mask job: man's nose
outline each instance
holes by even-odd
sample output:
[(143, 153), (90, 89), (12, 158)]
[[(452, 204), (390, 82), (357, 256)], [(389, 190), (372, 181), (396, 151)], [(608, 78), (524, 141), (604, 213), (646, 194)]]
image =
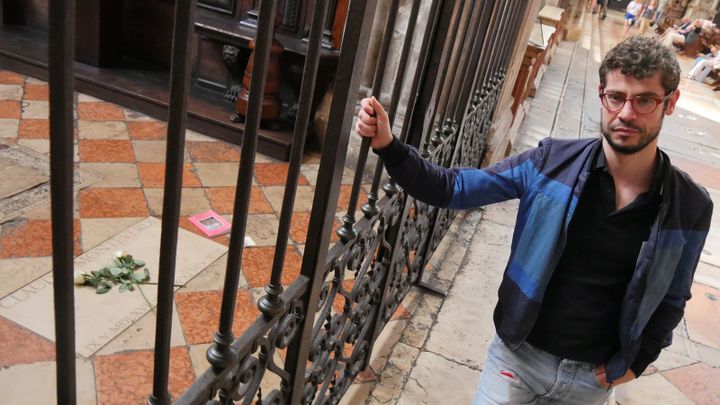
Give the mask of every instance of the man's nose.
[(632, 102), (630, 100), (626, 100), (626, 102), (618, 113), (618, 118), (619, 118), (624, 121), (630, 121), (636, 118), (637, 117), (637, 113), (635, 111), (632, 106)]

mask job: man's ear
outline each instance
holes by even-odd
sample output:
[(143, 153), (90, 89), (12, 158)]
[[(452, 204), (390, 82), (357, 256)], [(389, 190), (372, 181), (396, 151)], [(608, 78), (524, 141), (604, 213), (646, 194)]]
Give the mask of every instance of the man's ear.
[(680, 96), (680, 90), (676, 89), (673, 93), (668, 99), (667, 101), (667, 105), (664, 111), (665, 115), (671, 115), (674, 111), (677, 102)]

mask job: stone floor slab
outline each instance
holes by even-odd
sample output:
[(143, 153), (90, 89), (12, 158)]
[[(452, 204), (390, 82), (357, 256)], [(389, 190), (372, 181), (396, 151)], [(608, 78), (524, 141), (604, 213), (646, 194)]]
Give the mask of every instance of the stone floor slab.
[(52, 268), (52, 257), (38, 257), (36, 258), (24, 258), (0, 259), (0, 297), (4, 297), (16, 290), (28, 284), (39, 277), (49, 272)]
[(703, 363), (698, 363), (693, 365), (661, 373), (687, 397), (697, 405), (712, 405), (720, 403), (720, 392), (717, 388), (717, 382), (720, 381), (720, 368), (715, 368)]
[[(76, 259), (76, 270), (84, 270), (79, 266), (87, 266), (88, 269), (103, 266), (108, 259), (112, 259), (114, 252), (118, 250), (124, 250), (138, 258), (144, 260), (150, 272), (150, 284), (156, 283), (158, 279), (158, 274), (161, 228), (161, 220), (152, 217), (148, 217), (108, 240), (91, 251)], [(227, 247), (193, 233), (180, 229), (178, 233), (178, 242), (175, 281), (176, 285), (183, 285), (213, 262), (227, 251)]]
[(397, 402), (398, 405), (438, 404), (470, 404), (474, 397), (473, 389), (458, 389), (458, 383), (470, 387), (476, 386), (480, 376), (480, 371), (466, 367), (430, 352), (421, 352), (404, 388), (403, 392)]
[(391, 320), (384, 327), (373, 345), (373, 350), (371, 355), (370, 366), (375, 370), (379, 371), (384, 369), (389, 357), (393, 350), (407, 324), (407, 321), (401, 320)]
[(81, 169), (98, 174), (102, 179), (95, 184), (96, 187), (104, 187), (108, 188), (121, 187), (140, 187), (141, 185), (137, 169), (135, 165), (131, 163), (79, 163)]
[[(54, 361), (40, 363), (19, 365), (0, 369), (0, 391), (2, 395), (2, 404), (7, 405), (48, 404), (56, 404), (56, 369)], [(92, 363), (80, 359), (76, 360), (76, 386), (77, 404), (96, 404), (95, 377)]]
[[(91, 287), (79, 287), (75, 289), (76, 311), (77, 351), (84, 356), (90, 356), (147, 313), (154, 307), (157, 294), (155, 285), (149, 284), (137, 290), (120, 293), (116, 287), (105, 295), (97, 295)], [(101, 268), (112, 262), (114, 251), (123, 250), (144, 261), (151, 274), (150, 283), (156, 283), (158, 279), (158, 256), (160, 240), (161, 221), (154, 218), (147, 218), (75, 259), (75, 270), (87, 273)], [(52, 309), (52, 274), (48, 274), (8, 296), (0, 301), (0, 314), (49, 339), (54, 341), (54, 326)], [(181, 229), (178, 236), (178, 253), (176, 263), (176, 284), (184, 284), (226, 252), (227, 247)]]
[[(99, 355), (105, 355), (134, 350), (153, 350), (155, 343), (155, 334), (157, 317), (155, 308), (153, 310), (143, 316), (126, 329), (96, 353)], [(177, 307), (173, 306), (171, 335), (170, 344), (172, 347), (185, 345), (186, 343), (177, 311)]]
[(691, 340), (716, 349), (720, 349), (720, 290), (711, 288), (698, 283), (694, 283), (691, 290), (693, 298), (687, 302), (685, 312), (685, 318), (687, 323), (689, 336)]
[(618, 404), (629, 405), (663, 404), (682, 405), (690, 405), (695, 404), (659, 373), (647, 376), (643, 376), (627, 384), (619, 386), (615, 390), (615, 399)]
[[(116, 288), (103, 295), (96, 294), (93, 287), (75, 287), (76, 350), (79, 355), (89, 357), (149, 311), (155, 303), (149, 304), (148, 299), (154, 300), (156, 296), (156, 286), (146, 286), (145, 290), (149, 297), (144, 297), (139, 289), (122, 293)], [(52, 274), (50, 273), (10, 295), (0, 301), (0, 315), (5, 317), (54, 342), (55, 340), (52, 281)]]
[(3, 174), (3, 180), (0, 184), (0, 200), (23, 192), (31, 188), (49, 181), (49, 176), (42, 170), (31, 165), (22, 165), (18, 160), (9, 155), (14, 152), (10, 147), (0, 149), (0, 170)]

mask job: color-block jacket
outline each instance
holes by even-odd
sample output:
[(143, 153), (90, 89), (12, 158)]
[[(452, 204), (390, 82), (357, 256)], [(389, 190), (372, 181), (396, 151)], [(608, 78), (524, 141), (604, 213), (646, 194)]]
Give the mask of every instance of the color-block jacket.
[[(537, 318), (546, 288), (563, 252), (567, 229), (592, 167), (594, 152), (600, 145), (600, 139), (564, 140), (545, 139), (535, 148), (507, 159), (485, 169), (446, 169), (436, 166), (421, 158), (415, 150), (395, 140), (386, 148), (376, 151), (383, 159), (390, 176), (412, 196), (431, 205), (456, 209), (467, 209), (516, 198), (520, 199), (510, 255), (499, 291), (499, 299), (494, 315), (495, 326), (498, 334), (511, 349), (519, 347), (528, 336)], [(667, 163), (661, 190), (661, 203), (648, 240), (643, 243), (636, 264), (635, 272), (626, 290), (621, 311), (619, 330), (620, 351), (612, 356), (606, 365), (608, 381), (620, 378), (637, 359), (646, 365), (656, 359), (661, 349), (671, 343), (673, 330), (682, 318), (686, 301), (691, 298), (690, 289), (694, 273), (709, 229), (713, 206), (707, 191), (692, 181), (688, 175)], [(661, 152), (661, 159), (669, 160), (666, 154)]]

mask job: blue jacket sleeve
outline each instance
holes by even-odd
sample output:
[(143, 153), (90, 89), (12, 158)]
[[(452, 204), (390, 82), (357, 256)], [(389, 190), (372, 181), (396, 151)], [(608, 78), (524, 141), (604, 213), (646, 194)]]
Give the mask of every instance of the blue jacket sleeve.
[(641, 345), (638, 355), (630, 367), (638, 378), (648, 366), (659, 357), (661, 350), (672, 343), (672, 333), (683, 317), (685, 304), (691, 297), (690, 291), (694, 274), (709, 231), (713, 208), (712, 201), (708, 205), (699, 222), (698, 228), (700, 232), (696, 233), (696, 239), (689, 243), (680, 266), (676, 271), (669, 290), (658, 307), (653, 314), (643, 332)]
[(468, 209), (520, 197), (538, 173), (548, 147), (549, 140), (541, 141), (539, 147), (511, 157), (485, 169), (463, 168), (442, 168), (422, 158), (414, 148), (394, 139), (389, 146), (375, 151), (383, 160), (391, 177), (413, 197), (431, 205), (456, 209)]

